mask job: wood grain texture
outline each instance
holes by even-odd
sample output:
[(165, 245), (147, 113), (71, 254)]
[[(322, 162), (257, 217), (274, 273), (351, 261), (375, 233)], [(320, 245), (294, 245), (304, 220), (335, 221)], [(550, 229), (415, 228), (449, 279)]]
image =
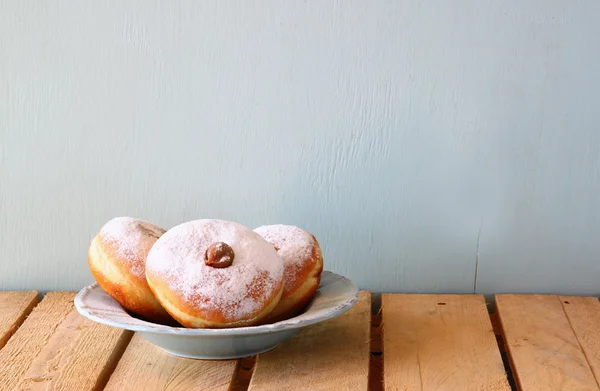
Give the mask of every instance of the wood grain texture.
[(45, 295), (40, 304), (35, 307), (27, 318), (8, 341), (0, 353), (0, 390), (13, 390), (24, 373), (30, 368), (31, 364), (46, 345), (57, 328), (73, 308), (73, 299), (76, 293), (50, 292)]
[(563, 308), (569, 320), (571, 326), (585, 356), (587, 362), (590, 366), (597, 382), (600, 383), (600, 303), (597, 297), (558, 296)]
[(477, 295), (428, 295), (384, 294), (382, 297), (384, 370), (383, 374), (385, 390), (420, 391), (446, 390), (479, 391), (510, 391), (507, 378), (488, 314), (483, 296)]
[(361, 291), (359, 302), (348, 312), (334, 319), (307, 328), (270, 352), (259, 355), (249, 387), (250, 391), (277, 391), (306, 389), (314, 391), (337, 390), (368, 390), (368, 381), (370, 345), (371, 292)]
[(555, 390), (574, 391), (598, 391), (599, 387), (588, 364), (558, 297), (554, 295), (523, 295), (503, 294), (496, 296), (496, 304), (503, 331), (505, 343), (510, 357), (514, 377), (521, 391)]
[(105, 388), (105, 391), (137, 390), (144, 391), (188, 391), (192, 390), (227, 391), (232, 381), (236, 367), (237, 360), (219, 361), (210, 361), (186, 359), (167, 354), (144, 339), (141, 335), (135, 334)]
[(102, 389), (133, 334), (129, 331), (108, 326), (86, 319), (73, 309), (56, 330), (46, 345), (33, 361), (29, 369), (22, 377), (16, 388), (18, 390), (67, 390), (90, 391)]
[(0, 292), (0, 349), (5, 345), (8, 340), (25, 319), (26, 317), (38, 302), (38, 291), (32, 291), (30, 292)]

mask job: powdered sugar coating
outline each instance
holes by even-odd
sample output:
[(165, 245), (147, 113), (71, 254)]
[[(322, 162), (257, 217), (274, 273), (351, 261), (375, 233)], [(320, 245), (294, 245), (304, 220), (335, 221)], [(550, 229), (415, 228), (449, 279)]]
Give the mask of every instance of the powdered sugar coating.
[(131, 217), (118, 217), (111, 220), (104, 225), (99, 232), (99, 236), (102, 243), (113, 248), (116, 256), (123, 262), (123, 266), (127, 267), (132, 275), (145, 281), (145, 264), (147, 255), (155, 242), (159, 238), (167, 231), (156, 225), (146, 221)]
[(314, 263), (313, 254), (315, 243), (314, 237), (309, 233), (299, 227), (288, 225), (276, 224), (258, 227), (254, 231), (260, 235), (275, 247), (284, 264), (284, 295), (290, 294), (294, 290), (300, 285), (299, 276), (303, 275), (302, 270), (307, 267), (313, 267)]
[[(241, 224), (222, 220), (204, 219), (185, 223), (172, 228), (157, 241), (150, 252), (146, 265), (148, 274), (160, 277), (173, 293), (201, 313), (205, 312), (218, 311), (227, 323), (254, 318), (279, 291), (283, 280), (283, 262), (271, 245), (256, 233)], [(233, 249), (234, 257), (232, 264), (225, 268), (216, 268), (205, 265), (205, 253), (208, 247), (215, 242), (225, 242)]]

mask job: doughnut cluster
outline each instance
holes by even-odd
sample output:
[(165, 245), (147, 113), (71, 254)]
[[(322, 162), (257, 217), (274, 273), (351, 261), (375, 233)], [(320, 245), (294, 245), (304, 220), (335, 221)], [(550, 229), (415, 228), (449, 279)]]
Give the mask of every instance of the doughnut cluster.
[(298, 315), (313, 297), (320, 283), (323, 266), (322, 252), (315, 235), (295, 226), (278, 224), (261, 226), (253, 230), (235, 222), (215, 219), (201, 219), (184, 223), (167, 230), (149, 222), (131, 217), (118, 217), (107, 222), (93, 238), (88, 253), (88, 265), (96, 282), (125, 309), (135, 316), (151, 322), (169, 325), (180, 325), (190, 328), (227, 328), (258, 325), (280, 321)]

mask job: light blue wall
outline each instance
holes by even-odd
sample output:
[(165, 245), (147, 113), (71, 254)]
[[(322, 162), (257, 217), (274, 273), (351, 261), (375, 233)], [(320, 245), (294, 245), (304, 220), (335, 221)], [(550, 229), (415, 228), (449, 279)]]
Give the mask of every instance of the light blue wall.
[(117, 215), (135, 215), (168, 227), (190, 219), (210, 217), (236, 220), (249, 226), (278, 222), (299, 225), (315, 233), (324, 247), (326, 268), (347, 275), (362, 287), (378, 291), (473, 292), (477, 265), (477, 292), (530, 291), (600, 294), (600, 30), (598, 1), (415, 1), (192, 1), (151, 3), (139, 0), (73, 3), (0, 0), (0, 289), (77, 290), (92, 280), (85, 261), (88, 242), (104, 222)]

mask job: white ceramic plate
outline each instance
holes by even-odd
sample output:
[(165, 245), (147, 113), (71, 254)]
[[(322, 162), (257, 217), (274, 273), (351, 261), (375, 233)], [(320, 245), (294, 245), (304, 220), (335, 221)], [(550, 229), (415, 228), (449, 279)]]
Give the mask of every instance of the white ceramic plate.
[(111, 326), (137, 332), (150, 342), (171, 354), (184, 357), (202, 359), (231, 359), (255, 355), (272, 349), (299, 331), (303, 327), (333, 318), (349, 310), (358, 301), (358, 289), (349, 279), (324, 270), (319, 288), (311, 302), (303, 313), (295, 317), (272, 324), (258, 326), (223, 329), (190, 329), (179, 327), (171, 327), (148, 322), (133, 317), (127, 312), (111, 297), (96, 284), (83, 288), (76, 297), (74, 303), (80, 314), (94, 321)]

